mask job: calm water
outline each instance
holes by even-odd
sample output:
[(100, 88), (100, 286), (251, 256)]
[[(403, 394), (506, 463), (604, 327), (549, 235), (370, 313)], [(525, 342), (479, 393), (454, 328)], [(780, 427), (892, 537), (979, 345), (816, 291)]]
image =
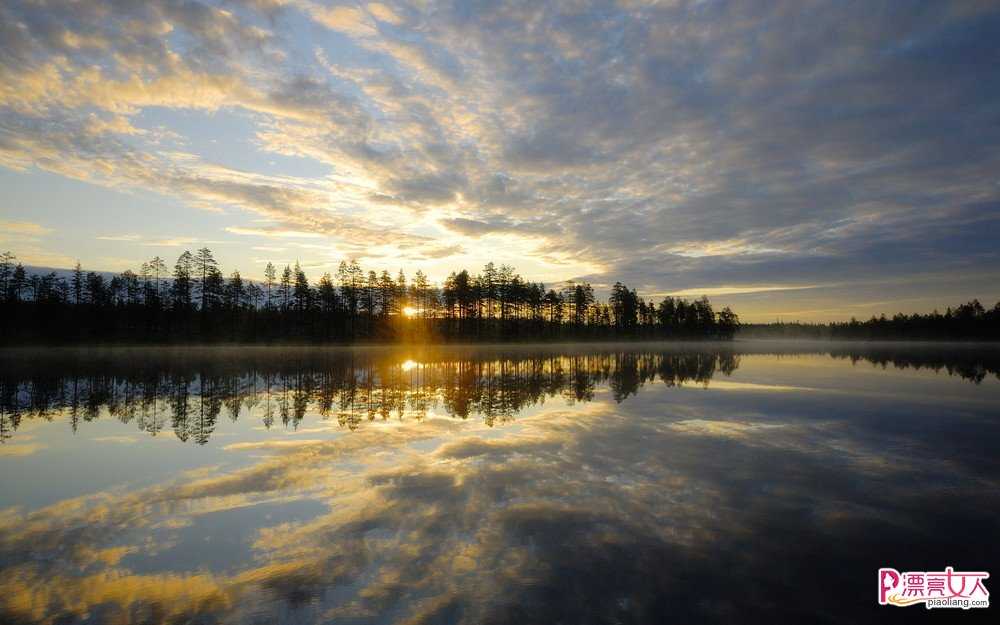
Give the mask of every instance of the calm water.
[(0, 351), (0, 623), (522, 623), (875, 622), (923, 619), (959, 623), (990, 616), (998, 608), (966, 612), (876, 606), (876, 571), (881, 565), (903, 570), (1000, 570), (1000, 349), (963, 346), (796, 345), (752, 342), (736, 344), (422, 349), (157, 349)]

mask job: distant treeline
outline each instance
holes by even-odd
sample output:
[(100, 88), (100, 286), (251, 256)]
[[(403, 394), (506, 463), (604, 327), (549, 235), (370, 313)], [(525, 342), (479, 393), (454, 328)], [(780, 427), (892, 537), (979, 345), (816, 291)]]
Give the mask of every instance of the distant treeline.
[(916, 313), (911, 315), (899, 313), (890, 318), (883, 315), (862, 322), (853, 318), (848, 322), (821, 324), (776, 322), (767, 324), (743, 324), (739, 330), (741, 338), (801, 338), (824, 339), (879, 340), (1000, 340), (1000, 301), (992, 309), (985, 309), (979, 301), (974, 299), (953, 309), (949, 306), (943, 314), (937, 311), (927, 314)]
[(327, 273), (312, 284), (298, 263), (279, 270), (268, 262), (263, 282), (245, 280), (237, 270), (225, 278), (208, 247), (193, 253), (185, 250), (170, 269), (159, 256), (143, 264), (138, 272), (128, 270), (109, 279), (102, 273), (84, 272), (78, 264), (68, 277), (55, 273), (29, 274), (10, 252), (0, 255), (0, 343), (146, 342), (403, 341), (478, 341), (649, 338), (732, 338), (739, 326), (738, 316), (727, 307), (716, 313), (706, 297), (693, 301), (668, 297), (657, 303), (643, 299), (637, 292), (616, 281), (606, 302), (598, 300), (590, 283), (567, 282), (558, 291), (523, 279), (511, 266), (488, 264), (476, 276), (465, 270), (451, 274), (440, 288), (418, 270), (409, 282), (401, 269), (395, 278), (388, 272), (363, 271), (356, 261), (342, 262), (334, 277)]

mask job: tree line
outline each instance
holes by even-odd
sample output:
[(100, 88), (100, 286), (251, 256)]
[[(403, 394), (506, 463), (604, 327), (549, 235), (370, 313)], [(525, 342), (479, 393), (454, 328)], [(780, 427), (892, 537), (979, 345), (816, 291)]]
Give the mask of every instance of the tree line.
[(882, 315), (863, 321), (852, 318), (849, 322), (820, 323), (816, 324), (795, 322), (790, 323), (750, 324), (741, 327), (739, 336), (750, 338), (801, 338), (824, 339), (871, 340), (1000, 340), (1000, 301), (988, 310), (976, 299), (953, 308), (949, 306), (943, 314), (935, 309), (932, 313), (896, 314), (891, 317)]
[(716, 312), (706, 297), (693, 301), (665, 296), (658, 304), (617, 281), (604, 302), (598, 299), (590, 283), (569, 281), (557, 289), (524, 279), (511, 266), (488, 263), (477, 275), (465, 270), (451, 273), (442, 285), (433, 284), (419, 269), (409, 281), (402, 269), (396, 274), (363, 270), (356, 260), (341, 262), (335, 274), (326, 273), (312, 283), (298, 262), (280, 269), (268, 262), (261, 281), (244, 279), (238, 270), (224, 277), (211, 250), (203, 247), (195, 252), (184, 251), (171, 268), (158, 256), (142, 264), (138, 272), (127, 270), (111, 277), (76, 266), (67, 277), (54, 272), (29, 274), (10, 252), (0, 255), (0, 297), (3, 314), (0, 340), (10, 343), (257, 341), (477, 341), (645, 338), (732, 338), (739, 326), (738, 316), (728, 307)]

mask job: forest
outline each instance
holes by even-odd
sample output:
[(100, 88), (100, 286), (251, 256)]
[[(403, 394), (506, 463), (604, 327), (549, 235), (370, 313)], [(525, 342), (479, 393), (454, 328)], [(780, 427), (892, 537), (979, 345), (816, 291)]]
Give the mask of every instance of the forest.
[(974, 299), (955, 308), (949, 307), (942, 313), (936, 310), (930, 313), (896, 314), (891, 317), (882, 315), (863, 321), (855, 319), (845, 322), (822, 323), (778, 322), (766, 324), (746, 324), (741, 327), (739, 333), (742, 338), (794, 338), (860, 340), (978, 340), (995, 341), (1000, 340), (1000, 302), (987, 310), (978, 300)]
[(465, 270), (451, 273), (442, 285), (432, 284), (421, 270), (408, 279), (402, 269), (394, 276), (387, 271), (364, 271), (356, 260), (342, 262), (334, 276), (326, 272), (313, 284), (298, 263), (279, 269), (269, 262), (262, 281), (246, 280), (237, 270), (224, 277), (210, 248), (183, 252), (171, 268), (158, 256), (142, 264), (138, 272), (128, 270), (108, 278), (103, 272), (85, 271), (78, 265), (67, 275), (28, 272), (10, 252), (0, 255), (0, 344), (259, 342), (422, 342), (650, 339), (731, 339), (740, 326), (738, 316), (727, 307), (717, 312), (705, 297), (692, 301), (667, 296), (657, 303), (616, 281), (606, 301), (598, 300), (590, 283), (569, 281), (556, 289), (523, 279), (511, 266), (488, 263), (477, 275)]

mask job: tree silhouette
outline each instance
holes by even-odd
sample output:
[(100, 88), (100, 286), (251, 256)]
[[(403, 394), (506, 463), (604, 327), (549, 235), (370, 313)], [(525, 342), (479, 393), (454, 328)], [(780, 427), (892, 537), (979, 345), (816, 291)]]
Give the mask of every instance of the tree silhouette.
[(1000, 305), (988, 309), (975, 299), (940, 313), (882, 316), (863, 321), (817, 325), (793, 324), (745, 325), (730, 307), (717, 311), (705, 296), (693, 301), (667, 296), (656, 304), (620, 281), (615, 283), (602, 301), (589, 283), (572, 281), (550, 287), (523, 279), (511, 266), (488, 263), (478, 275), (463, 269), (451, 273), (439, 288), (419, 269), (409, 283), (402, 269), (394, 280), (389, 271), (364, 271), (356, 260), (340, 262), (335, 281), (328, 273), (312, 284), (300, 263), (285, 267), (277, 284), (274, 264), (267, 263), (262, 283), (247, 279), (237, 269), (224, 278), (210, 249), (202, 248), (195, 255), (186, 250), (178, 257), (170, 276), (159, 256), (143, 263), (139, 273), (130, 270), (114, 275), (84, 270), (78, 265), (67, 278), (53, 272), (29, 274), (10, 252), (0, 255), (0, 338), (5, 342), (275, 341), (279, 340), (352, 342), (357, 340), (464, 341), (710, 338), (727, 340), (737, 334), (774, 336), (799, 335), (829, 338), (1000, 339)]
[(889, 318), (885, 315), (875, 316), (864, 322), (853, 318), (849, 321), (824, 324), (811, 324), (795, 322), (777, 322), (769, 324), (748, 324), (739, 326), (741, 336), (769, 338), (777, 337), (792, 338), (872, 340), (910, 340), (915, 339), (938, 340), (1000, 340), (1000, 301), (991, 309), (986, 308), (976, 299), (954, 308), (948, 307), (943, 314), (936, 310), (927, 314), (916, 313), (909, 315), (898, 313)]
[(171, 295), (174, 308), (179, 310), (186, 311), (192, 306), (192, 270), (194, 266), (194, 261), (192, 256), (189, 251), (185, 251), (179, 257), (174, 267), (173, 278), (173, 282), (171, 288)]
[(74, 299), (74, 303), (79, 304), (83, 303), (84, 282), (82, 270), (80, 262), (77, 260), (71, 279), (71, 285)]
[(214, 276), (218, 269), (217, 263), (212, 253), (207, 247), (203, 247), (196, 252), (192, 258), (194, 275), (198, 277), (196, 285), (200, 295), (201, 303), (200, 307), (202, 311), (207, 311), (212, 300), (216, 293)]
[(13, 262), (17, 259), (10, 251), (0, 254), (0, 300), (5, 300), (8, 296), (8, 292), (11, 281), (14, 268)]
[(157, 299), (162, 298), (161, 281), (161, 277), (167, 273), (167, 268), (164, 261), (158, 256), (156, 256), (150, 261), (149, 266), (153, 273), (153, 277), (154, 293)]
[(418, 310), (421, 317), (426, 319), (429, 309), (431, 309), (430, 302), (433, 297), (430, 288), (430, 284), (426, 276), (421, 270), (417, 270), (414, 280), (413, 287), (415, 298), (418, 305)]
[(273, 306), (272, 294), (272, 290), (275, 284), (276, 278), (276, 271), (274, 265), (270, 262), (268, 262), (265, 268), (264, 274), (265, 278), (265, 307), (269, 309)]
[(293, 297), (296, 310), (301, 313), (307, 310), (310, 305), (311, 293), (309, 284), (305, 274), (297, 261), (294, 268), (294, 280)]
[(293, 273), (290, 266), (286, 265), (282, 272), (280, 281), (279, 290), (281, 305), (281, 309), (284, 311), (288, 311), (291, 298)]

